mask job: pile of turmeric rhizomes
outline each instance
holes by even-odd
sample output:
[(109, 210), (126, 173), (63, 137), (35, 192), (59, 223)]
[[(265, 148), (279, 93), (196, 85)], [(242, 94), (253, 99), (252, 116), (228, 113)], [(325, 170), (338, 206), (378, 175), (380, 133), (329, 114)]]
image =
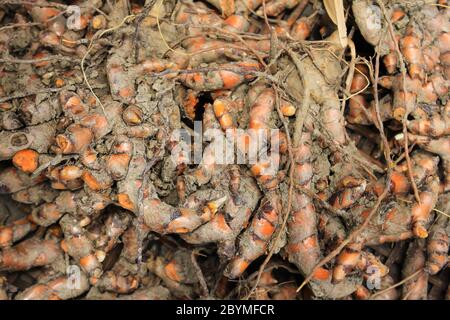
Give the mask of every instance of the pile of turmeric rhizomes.
[[(448, 266), (450, 198), (450, 12), (446, 1), (426, 1), (210, 0), (82, 0), (78, 1), (0, 0), (0, 299), (450, 299)], [(235, 155), (247, 155), (251, 149), (261, 156), (255, 161), (237, 161)], [(224, 162), (219, 141), (233, 144)], [(267, 139), (260, 140), (253, 132), (262, 132)], [(186, 140), (178, 132), (189, 133)]]

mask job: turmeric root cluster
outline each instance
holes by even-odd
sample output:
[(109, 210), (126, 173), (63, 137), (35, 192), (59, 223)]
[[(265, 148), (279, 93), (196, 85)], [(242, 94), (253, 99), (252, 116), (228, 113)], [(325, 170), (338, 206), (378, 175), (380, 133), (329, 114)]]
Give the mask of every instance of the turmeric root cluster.
[[(317, 0), (257, 0), (57, 1), (7, 1), (0, 6), (0, 273), (0, 299), (114, 299), (133, 300), (198, 299), (442, 299), (448, 296), (450, 156), (449, 47), (450, 17), (446, 1), (388, 2), (365, 0), (342, 1), (348, 15)], [(345, 28), (336, 17), (347, 19)]]

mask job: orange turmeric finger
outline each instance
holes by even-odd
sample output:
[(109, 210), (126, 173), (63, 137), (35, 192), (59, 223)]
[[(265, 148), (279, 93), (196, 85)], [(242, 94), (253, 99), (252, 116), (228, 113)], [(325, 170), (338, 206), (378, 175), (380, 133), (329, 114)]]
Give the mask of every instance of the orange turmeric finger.
[(39, 225), (47, 227), (59, 220), (59, 218), (65, 213), (61, 211), (57, 204), (53, 203), (45, 203), (38, 207), (34, 208), (31, 214), (30, 219), (35, 223)]
[(35, 22), (45, 23), (49, 21), (52, 18), (60, 14), (61, 11), (55, 8), (48, 7), (32, 6), (28, 11), (31, 16)]
[[(235, 257), (235, 239), (247, 225), (252, 213), (257, 206), (260, 198), (260, 191), (253, 178), (248, 176), (243, 176), (239, 178), (240, 181), (239, 186), (234, 186), (235, 192), (231, 191), (231, 195), (227, 199), (222, 210), (219, 212), (209, 221), (192, 232), (180, 236), (187, 242), (194, 244), (201, 244), (214, 242), (218, 244), (218, 254), (222, 257), (229, 259)], [(186, 204), (192, 203), (193, 197), (197, 197), (196, 192), (187, 198)]]
[(0, 254), (0, 270), (9, 271), (21, 271), (30, 269), (36, 267), (48, 265), (52, 263), (57, 259), (61, 257), (62, 252), (58, 244), (52, 240), (48, 240), (28, 239), (10, 248), (4, 248)]
[(401, 39), (401, 43), (400, 43), (402, 54), (404, 55), (405, 59), (409, 64), (408, 69), (411, 78), (417, 78), (424, 79), (423, 60), (423, 56), (420, 43), (421, 39), (417, 36), (413, 34), (410, 34)]
[(143, 113), (141, 109), (137, 106), (136, 105), (132, 105), (128, 107), (123, 111), (122, 116), (123, 119), (126, 124), (131, 126), (134, 125), (138, 125), (142, 123), (143, 119)]
[(389, 74), (393, 74), (396, 71), (398, 63), (398, 57), (396, 53), (395, 52), (391, 52), (389, 53), (383, 57), (383, 62), (386, 68), (386, 69)]
[(130, 138), (139, 138), (143, 139), (148, 138), (155, 135), (158, 131), (158, 129), (153, 126), (149, 124), (142, 124), (144, 125), (139, 125), (123, 128), (122, 128), (116, 132), (119, 134), (128, 136)]
[(359, 300), (368, 300), (371, 294), (369, 290), (363, 285), (359, 285), (356, 290), (353, 294), (356, 299)]
[(73, 124), (68, 127), (65, 134), (60, 134), (56, 136), (56, 143), (60, 151), (64, 154), (75, 153), (79, 153), (85, 149), (92, 142), (94, 137), (92, 132), (90, 129), (83, 127), (78, 124)]
[(189, 251), (180, 249), (174, 251), (170, 250), (170, 252), (166, 246), (157, 245), (155, 249), (151, 251), (150, 256), (146, 264), (149, 270), (160, 278), (161, 278), (167, 288), (169, 288), (173, 295), (180, 298), (192, 296), (193, 292), (193, 287), (190, 285), (197, 282), (195, 275), (195, 270), (192, 263), (191, 254)]
[(333, 207), (333, 208), (338, 209), (344, 209), (349, 207), (355, 203), (361, 196), (364, 192), (366, 187), (366, 181), (363, 179), (357, 179), (351, 176), (348, 176), (343, 179), (344, 181), (343, 189), (336, 193), (331, 197), (329, 201)]
[(113, 180), (109, 174), (107, 174), (106, 170), (101, 170), (97, 171), (91, 170), (85, 170), (82, 175), (82, 179), (89, 188), (95, 191), (99, 191), (107, 189), (113, 184)]
[(241, 62), (233, 64), (227, 64), (221, 65), (219, 70), (199, 72), (181, 74), (180, 79), (187, 87), (200, 91), (211, 91), (221, 89), (232, 89), (245, 81), (250, 80), (253, 78), (252, 72), (259, 70), (259, 65), (254, 62), (250, 61), (248, 62)]
[(235, 0), (205, 0), (209, 3), (215, 7), (220, 10), (223, 16), (227, 17), (234, 13), (235, 9)]
[(67, 275), (58, 277), (43, 284), (36, 284), (28, 288), (16, 295), (15, 300), (66, 300), (76, 298), (89, 290), (89, 283), (86, 276), (82, 271), (78, 274), (73, 276)]
[(430, 236), (427, 239), (427, 260), (425, 268), (428, 273), (432, 275), (437, 274), (448, 262), (449, 238), (446, 231), (444, 227), (446, 221), (439, 217), (438, 220), (432, 228)]
[[(424, 239), (416, 239), (410, 243), (407, 251), (405, 260), (403, 264), (402, 273), (402, 277), (405, 278), (411, 275), (421, 269), (425, 267), (426, 259), (424, 251)], [(426, 299), (427, 295), (428, 283), (428, 274), (422, 271), (421, 273), (414, 278), (409, 280), (403, 284), (402, 291), (402, 295), (404, 299), (413, 300), (421, 300)]]
[[(450, 152), (449, 154), (450, 146), (450, 138), (446, 136), (437, 139), (433, 139), (427, 136), (418, 135), (412, 134), (408, 134), (408, 139), (410, 143), (415, 143), (425, 150), (435, 154), (439, 155), (441, 159), (443, 164), (444, 174), (444, 180), (443, 185), (444, 191), (450, 190)], [(399, 134), (394, 137), (400, 144), (404, 138), (403, 134)]]
[(64, 105), (64, 111), (70, 115), (76, 118), (80, 117), (87, 114), (88, 110), (88, 106), (84, 104), (79, 96), (74, 94), (70, 92), (65, 92), (63, 91), (60, 95), (60, 101), (65, 104)]
[(153, 231), (164, 234), (167, 233), (186, 233), (194, 230), (214, 217), (218, 209), (222, 206), (226, 199), (225, 197), (219, 199), (207, 202), (205, 205), (197, 209), (193, 209), (180, 207), (180, 208), (173, 207), (157, 199), (144, 199), (144, 220), (146, 225)]
[(283, 99), (282, 98), (280, 109), (283, 115), (287, 117), (290, 117), (294, 115), (296, 111), (296, 107), (291, 103)]
[(20, 240), (32, 231), (36, 229), (36, 225), (26, 218), (14, 221), (12, 224), (5, 226), (0, 226), (0, 248), (9, 247), (14, 243)]
[(109, 133), (110, 129), (107, 118), (103, 115), (99, 113), (92, 113), (90, 114), (85, 116), (80, 119), (79, 124), (84, 127), (90, 129), (96, 140), (97, 140)]
[(69, 165), (61, 167), (61, 166), (51, 169), (47, 176), (51, 181), (51, 188), (59, 190), (67, 190), (65, 189), (74, 190), (78, 189), (83, 187), (83, 181), (81, 180), (82, 172), (83, 172), (79, 167), (72, 165)]
[[(272, 1), (266, 4), (265, 11), (267, 15), (272, 17), (277, 16), (281, 13), (286, 9), (291, 9), (295, 7), (300, 1), (301, 0), (278, 0), (276, 1)], [(262, 7), (260, 7), (257, 11), (258, 16), (259, 15), (264, 15), (264, 12)]]
[[(374, 101), (368, 103), (364, 95), (359, 94), (349, 99), (348, 112), (346, 118), (350, 123), (357, 124), (368, 125), (373, 124), (378, 122), (377, 112), (375, 106)], [(389, 96), (386, 96), (381, 99), (379, 103), (379, 107), (380, 117), (382, 122), (388, 120), (392, 118), (392, 104), (391, 100)]]
[(436, 138), (443, 136), (450, 135), (450, 122), (447, 118), (447, 116), (435, 115), (429, 119), (423, 119), (413, 120), (408, 122), (408, 129), (414, 133), (420, 135), (428, 136)]
[(264, 254), (267, 249), (268, 244), (278, 224), (278, 209), (277, 196), (273, 195), (271, 201), (265, 200), (253, 219), (251, 225), (239, 239), (239, 250), (235, 257), (231, 260), (224, 273), (228, 278), (235, 278), (240, 276), (254, 260)]
[(214, 102), (213, 107), (214, 113), (218, 120), (223, 130), (227, 130), (235, 127), (234, 120), (232, 114), (230, 113), (232, 106), (231, 102), (226, 99), (216, 99)]
[(91, 22), (92, 28), (97, 29), (95, 30), (103, 29), (107, 27), (107, 22), (106, 18), (102, 15), (97, 15), (95, 16), (94, 16)]
[(112, 271), (108, 271), (100, 278), (96, 285), (100, 290), (120, 293), (121, 294), (126, 294), (132, 292), (137, 289), (139, 283), (139, 279), (132, 275), (125, 276), (121, 275), (118, 275)]
[(250, 25), (247, 19), (247, 18), (242, 15), (238, 14), (237, 14), (229, 16), (227, 19), (224, 20), (225, 25), (225, 29), (232, 31), (238, 30), (236, 31), (246, 32), (248, 29)]
[(111, 89), (113, 96), (126, 103), (131, 103), (136, 93), (134, 85), (130, 76), (122, 65), (120, 61), (116, 61), (115, 57), (113, 57), (108, 60), (107, 67), (108, 72), (107, 72), (109, 84)]
[[(297, 266), (303, 274), (309, 274), (318, 263), (321, 255), (318, 236), (317, 223), (317, 216), (315, 208), (311, 198), (307, 195), (296, 190), (293, 197), (291, 216), (288, 222), (288, 238), (287, 251), (289, 261)], [(311, 180), (313, 176), (312, 154), (310, 149), (311, 139), (311, 133), (303, 131), (301, 140), (298, 147), (294, 151), (294, 182), (299, 185), (307, 189), (311, 188)]]
[(428, 235), (427, 227), (431, 217), (431, 212), (435, 205), (436, 204), (440, 186), (438, 177), (430, 177), (426, 183), (423, 190), (419, 193), (420, 203), (415, 203), (411, 211), (413, 226), (413, 231), (416, 236), (420, 238), (426, 238)]
[(121, 153), (119, 154), (114, 154), (110, 155), (107, 159), (107, 163), (106, 164), (109, 172), (114, 180), (119, 180), (124, 178), (127, 172), (129, 163), (130, 161), (130, 154)]
[(61, 247), (68, 255), (72, 257), (77, 261), (79, 266), (90, 276), (99, 277), (102, 272), (102, 267), (100, 262), (96, 256), (94, 251), (94, 247), (91, 241), (84, 235), (75, 236), (69, 235), (65, 232), (65, 238), (61, 243)]
[(31, 173), (35, 171), (40, 163), (38, 161), (39, 155), (36, 151), (29, 149), (25, 149), (19, 151), (14, 155), (12, 159), (14, 166), (15, 166), (22, 171), (27, 173)]
[(333, 282), (337, 283), (343, 280), (347, 275), (349, 273), (355, 268), (360, 260), (361, 254), (361, 250), (363, 246), (363, 242), (359, 241), (358, 242), (354, 242), (346, 246), (341, 253), (337, 256), (335, 265), (333, 271)]
[(382, 277), (386, 276), (389, 272), (389, 268), (381, 262), (379, 258), (373, 254), (367, 251), (362, 251), (361, 254), (360, 259), (358, 262), (356, 267), (360, 270), (366, 273), (365, 276), (369, 276), (374, 275)]
[(311, 34), (311, 32), (314, 26), (314, 22), (318, 20), (313, 17), (302, 17), (294, 23), (290, 31), (290, 33), (291, 37), (298, 41), (306, 40)]
[(265, 128), (267, 128), (267, 124), (271, 113), (274, 109), (275, 103), (275, 94), (272, 88), (266, 88), (260, 93), (252, 105), (251, 110), (249, 122), (249, 128), (255, 130)]

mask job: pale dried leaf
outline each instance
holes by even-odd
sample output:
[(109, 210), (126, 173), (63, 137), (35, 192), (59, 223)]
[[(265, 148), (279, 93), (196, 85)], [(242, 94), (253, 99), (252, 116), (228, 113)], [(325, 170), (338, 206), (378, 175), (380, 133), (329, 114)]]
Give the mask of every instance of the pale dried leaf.
[(325, 8), (331, 20), (336, 24), (338, 29), (340, 42), (342, 47), (346, 47), (348, 42), (347, 35), (345, 20), (345, 14), (344, 9), (343, 0), (324, 0)]

